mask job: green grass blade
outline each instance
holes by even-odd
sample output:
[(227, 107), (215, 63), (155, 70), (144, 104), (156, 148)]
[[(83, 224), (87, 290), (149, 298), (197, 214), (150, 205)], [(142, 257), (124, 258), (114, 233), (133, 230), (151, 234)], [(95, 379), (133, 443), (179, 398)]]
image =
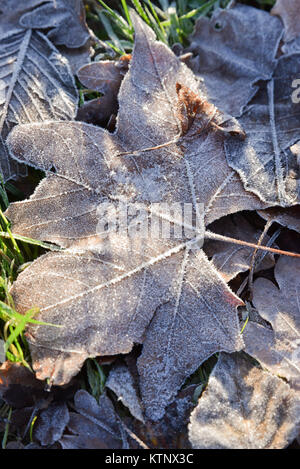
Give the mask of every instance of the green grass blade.
[(12, 408), (10, 408), (8, 413), (7, 420), (5, 427), (5, 429), (2, 441), (2, 449), (5, 449), (6, 447), (8, 435), (10, 423), (10, 421), (12, 413)]
[[(59, 246), (44, 242), (30, 238), (23, 236), (14, 234), (14, 239), (22, 242), (43, 248), (53, 251), (59, 251), (63, 250)], [(0, 233), (0, 238), (9, 239), (10, 239), (10, 237), (9, 233), (2, 231)]]
[(126, 0), (121, 0), (122, 5), (127, 21), (133, 31), (133, 26), (130, 16)]
[(13, 235), (9, 227), (9, 223), (8, 221), (4, 215), (1, 209), (0, 210), (0, 217), (5, 226), (5, 228), (11, 241), (19, 259), (19, 262), (22, 264), (24, 262), (24, 258), (16, 241), (15, 240)]
[(141, 4), (139, 0), (132, 0), (132, 2), (134, 5), (136, 10), (143, 20), (150, 26), (150, 21)]

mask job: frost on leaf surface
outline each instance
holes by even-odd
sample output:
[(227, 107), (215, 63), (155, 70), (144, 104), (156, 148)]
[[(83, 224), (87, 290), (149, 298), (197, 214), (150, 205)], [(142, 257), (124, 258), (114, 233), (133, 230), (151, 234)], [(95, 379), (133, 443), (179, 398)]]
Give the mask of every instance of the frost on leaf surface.
[(199, 364), (203, 362), (218, 350), (230, 351), (242, 349), (243, 345), (242, 340), (233, 310), (242, 303), (231, 291), (225, 287), (225, 283), (207, 259), (204, 253), (200, 251), (196, 258), (186, 248), (176, 280), (173, 298), (159, 307), (147, 331), (141, 356), (138, 360), (141, 392), (146, 408), (146, 415), (153, 420), (157, 420), (163, 416), (165, 405), (173, 400), (178, 389), (183, 385), (186, 378), (194, 372)]
[[(120, 201), (142, 203), (159, 202), (204, 203), (211, 218), (250, 207), (264, 208), (259, 199), (245, 192), (233, 171), (227, 167), (223, 147), (225, 135), (233, 131), (241, 139), (243, 134), (236, 121), (223, 114), (197, 94), (198, 84), (190, 70), (163, 44), (156, 41), (154, 33), (134, 14), (136, 38), (131, 66), (122, 83), (119, 94), (119, 110), (116, 133), (112, 134), (94, 126), (77, 122), (46, 122), (42, 124), (20, 125), (11, 132), (8, 140), (11, 154), (18, 160), (46, 171), (47, 175), (30, 200), (10, 205), (7, 215), (12, 221), (14, 232), (54, 242), (67, 249), (62, 252), (52, 252), (37, 259), (19, 277), (11, 289), (18, 311), (25, 311), (28, 304), (40, 306), (39, 319), (64, 327), (36, 326), (27, 328), (34, 368), (40, 380), (49, 377), (54, 384), (63, 384), (78, 372), (84, 360), (89, 356), (129, 353), (134, 343), (146, 343), (139, 364), (142, 398), (151, 418), (159, 418), (186, 378), (208, 357), (218, 351), (234, 351), (243, 348), (236, 311), (241, 302), (231, 291), (200, 249), (193, 249), (192, 242), (203, 235), (196, 231), (181, 240), (131, 237), (121, 230), (107, 237), (97, 231), (99, 204), (104, 201)], [(189, 107), (191, 98), (202, 101), (203, 111), (188, 123), (187, 140), (183, 132), (183, 104)], [(208, 163), (201, 173), (201, 166), (207, 158), (207, 145), (216, 150), (210, 176)], [(148, 213), (148, 221), (168, 218), (163, 209), (160, 213)], [(205, 194), (212, 179), (219, 182)], [(222, 205), (222, 195), (227, 203)]]
[(287, 379), (291, 386), (299, 391), (300, 387), (300, 264), (299, 259), (289, 259), (284, 257), (280, 257), (275, 268), (275, 277), (278, 284), (279, 288), (269, 280), (262, 278), (257, 279), (254, 283), (254, 291), (253, 302), (261, 317), (271, 323), (272, 329), (267, 328), (253, 322), (249, 322), (245, 328), (244, 335), (246, 346), (246, 351), (253, 356), (266, 368), (272, 372)]
[(17, 175), (18, 171), (16, 163), (9, 158), (5, 142), (7, 135), (16, 124), (56, 119), (68, 120), (75, 117), (77, 106), (77, 92), (72, 75), (66, 61), (42, 33), (27, 30), (0, 39), (0, 71), (1, 75), (0, 96), (0, 163), (4, 181)]
[(52, 402), (48, 408), (42, 411), (38, 417), (34, 427), (34, 436), (43, 446), (50, 445), (54, 443), (61, 438), (66, 426), (68, 423), (70, 418), (68, 408), (65, 402)]
[(300, 417), (299, 408), (299, 396), (282, 380), (255, 366), (247, 359), (236, 353), (231, 355), (222, 353), (209, 379), (208, 387), (204, 392), (190, 418), (189, 431), (189, 439), (194, 449), (278, 449), (286, 447), (298, 434)]
[(263, 201), (271, 205), (288, 206), (296, 205), (299, 201), (299, 162), (290, 148), (299, 140), (300, 126), (300, 109), (299, 104), (293, 103), (291, 96), (292, 90), (291, 85), (294, 78), (300, 75), (300, 53), (281, 57), (271, 80), (262, 83), (258, 92), (246, 108), (244, 113), (239, 121), (246, 134), (246, 139), (242, 143), (229, 137), (225, 143), (226, 156), (229, 165), (238, 172), (243, 181), (245, 189), (253, 192)]
[(256, 82), (261, 79), (265, 80), (271, 78), (276, 62), (275, 58), (279, 42), (282, 36), (283, 30), (280, 20), (259, 9), (239, 4), (230, 9), (217, 10), (210, 19), (204, 17), (198, 18), (195, 31), (190, 39), (192, 45), (187, 49), (196, 56), (188, 61), (189, 65), (200, 79), (204, 79), (204, 83), (209, 99), (222, 110), (236, 117), (240, 115), (245, 107), (258, 89)]
[(24, 29), (19, 22), (20, 18), (25, 12), (30, 10), (41, 4), (45, 0), (1, 0), (0, 9), (0, 34), (1, 38), (12, 35), (18, 32), (23, 31), (24, 33)]
[(127, 407), (132, 415), (141, 422), (144, 422), (143, 411), (138, 394), (133, 378), (127, 366), (121, 363), (116, 365), (112, 368), (106, 381), (105, 385), (113, 391), (116, 395), (119, 401), (121, 401), (123, 405)]

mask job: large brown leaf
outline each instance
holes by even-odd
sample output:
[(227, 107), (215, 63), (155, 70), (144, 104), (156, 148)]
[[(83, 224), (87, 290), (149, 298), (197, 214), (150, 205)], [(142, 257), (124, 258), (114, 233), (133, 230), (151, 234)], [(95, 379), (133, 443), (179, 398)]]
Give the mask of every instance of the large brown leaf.
[[(244, 136), (236, 121), (224, 115), (205, 100), (205, 95), (197, 95), (198, 84), (190, 70), (164, 45), (155, 41), (154, 33), (134, 14), (136, 36), (132, 62), (120, 89), (117, 129), (114, 134), (90, 125), (76, 122), (49, 122), (18, 127), (9, 134), (8, 145), (14, 158), (45, 171), (47, 175), (29, 200), (11, 205), (6, 215), (13, 221), (13, 232), (55, 242), (68, 250), (43, 255), (19, 276), (11, 290), (17, 307), (21, 312), (35, 304), (41, 306), (39, 318), (64, 327), (36, 326), (27, 329), (35, 369), (39, 378), (49, 377), (52, 383), (65, 383), (77, 372), (87, 356), (109, 355), (129, 352), (134, 343), (144, 343), (139, 369), (142, 396), (149, 418), (158, 419), (163, 415), (164, 407), (171, 401), (186, 378), (208, 357), (218, 351), (234, 351), (243, 348), (236, 312), (241, 302), (232, 292), (201, 250), (193, 249), (193, 244), (203, 236), (202, 230), (194, 231), (191, 238), (184, 236), (181, 240), (129, 237), (124, 229), (106, 238), (97, 231), (97, 208), (102, 201), (119, 201), (149, 204), (155, 202), (204, 204), (207, 223), (225, 214), (248, 208), (264, 208), (259, 199), (244, 191), (237, 175), (227, 167), (223, 146), (225, 135), (234, 133), (238, 139)], [(166, 219), (167, 213), (163, 213), (151, 217)]]
[(248, 360), (237, 354), (222, 354), (210, 377), (208, 386), (191, 415), (189, 427), (189, 437), (193, 447), (199, 449), (278, 449), (286, 447), (298, 434), (300, 418), (299, 407), (299, 397), (285, 382), (255, 366)]

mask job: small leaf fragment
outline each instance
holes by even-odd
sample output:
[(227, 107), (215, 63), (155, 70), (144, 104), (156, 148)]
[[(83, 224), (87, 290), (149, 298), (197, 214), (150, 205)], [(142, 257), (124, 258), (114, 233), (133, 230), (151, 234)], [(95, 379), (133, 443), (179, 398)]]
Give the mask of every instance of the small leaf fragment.
[(123, 364), (116, 364), (110, 372), (106, 382), (106, 386), (112, 390), (116, 394), (118, 398), (129, 410), (132, 415), (137, 419), (142, 422), (144, 422), (143, 411), (132, 376), (129, 371), (127, 367)]
[(276, 208), (270, 208), (266, 210), (258, 210), (258, 214), (266, 220), (270, 220), (290, 229), (300, 233), (300, 205), (295, 205), (297, 206), (289, 207), (284, 209), (275, 207)]

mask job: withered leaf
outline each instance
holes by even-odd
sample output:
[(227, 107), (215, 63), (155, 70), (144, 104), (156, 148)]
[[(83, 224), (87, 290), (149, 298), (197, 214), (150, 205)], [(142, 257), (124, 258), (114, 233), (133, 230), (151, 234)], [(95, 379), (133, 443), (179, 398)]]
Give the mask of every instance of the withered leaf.
[[(179, 102), (177, 82), (187, 90), (190, 97), (198, 91), (198, 84), (192, 73), (165, 45), (155, 41), (155, 34), (134, 14), (136, 36), (132, 62), (120, 88), (117, 131), (113, 134), (91, 125), (75, 122), (50, 122), (19, 126), (10, 133), (8, 142), (11, 153), (16, 159), (46, 171), (47, 175), (29, 200), (10, 205), (7, 215), (13, 222), (13, 232), (54, 242), (69, 249), (44, 255), (34, 262), (19, 276), (12, 289), (15, 305), (21, 313), (36, 303), (40, 308), (39, 319), (64, 327), (36, 326), (27, 328), (35, 372), (40, 379), (47, 377), (55, 384), (67, 382), (79, 369), (87, 356), (129, 353), (134, 343), (145, 343), (139, 366), (143, 401), (151, 418), (156, 419), (163, 415), (164, 408), (174, 397), (186, 378), (208, 357), (219, 350), (234, 351), (243, 348), (236, 312), (241, 302), (232, 292), (201, 250), (191, 249), (191, 238), (181, 240), (129, 237), (125, 230), (107, 237), (97, 231), (99, 204), (104, 201), (191, 203), (203, 202), (210, 219), (247, 208), (264, 208), (259, 199), (244, 191), (237, 175), (228, 168), (223, 151), (224, 135), (233, 133), (244, 136), (237, 122), (207, 103), (202, 114), (196, 113), (188, 123), (184, 135), (179, 105), (189, 106), (188, 98)], [(156, 220), (165, 216), (163, 212), (152, 216)], [(205, 104), (205, 96), (200, 95), (201, 102)], [(198, 232), (191, 235), (197, 240)]]
[(179, 391), (174, 402), (167, 407), (164, 417), (157, 422), (147, 420), (143, 423), (136, 420), (131, 421), (128, 425), (132, 428), (135, 434), (152, 449), (156, 448), (163, 449), (177, 449), (181, 448), (186, 449), (190, 447), (187, 434), (187, 425), (189, 420), (189, 416), (192, 410), (195, 406), (193, 399), (194, 393), (197, 385), (190, 385)]
[(23, 31), (24, 33), (24, 28), (19, 24), (20, 16), (27, 11), (41, 4), (44, 0), (1, 0), (0, 9), (0, 33), (1, 38), (15, 34), (18, 32)]
[(95, 62), (82, 66), (78, 72), (78, 77), (82, 84), (88, 88), (106, 94), (113, 94), (116, 99), (123, 78), (128, 70), (128, 66), (131, 59), (131, 55), (126, 55), (115, 61), (105, 61)]
[[(214, 240), (208, 240), (205, 245), (204, 250), (208, 257), (212, 257), (212, 262), (214, 266), (222, 276), (227, 283), (240, 273), (249, 270), (251, 263), (253, 253), (253, 249), (238, 245), (221, 242), (216, 243)], [(237, 239), (257, 243), (262, 232), (253, 227), (242, 214), (236, 214), (229, 217), (221, 219), (216, 221), (210, 226), (210, 230), (217, 233)], [(268, 252), (261, 263), (256, 266), (255, 271), (267, 269), (274, 266), (274, 256)], [(266, 244), (268, 237), (265, 237), (264, 244)]]
[(287, 54), (299, 53), (300, 51), (300, 36), (290, 42), (282, 44), (282, 50), (284, 54), (289, 55)]
[(243, 335), (246, 343), (246, 351), (258, 360), (265, 367), (274, 373), (287, 379), (291, 386), (299, 390), (300, 388), (300, 305), (299, 300), (300, 296), (300, 264), (299, 259), (288, 259), (285, 257), (280, 257), (275, 268), (275, 276), (279, 289), (269, 280), (261, 278), (257, 279), (254, 283), (253, 302), (261, 317), (269, 322), (272, 326), (272, 330), (266, 328), (253, 322), (249, 322), (246, 327)]
[(0, 397), (11, 406), (15, 409), (33, 406), (38, 400), (45, 398), (47, 394), (44, 390), (44, 384), (36, 379), (34, 374), (22, 365), (19, 363), (14, 363), (7, 361), (0, 366)]
[(83, 46), (90, 37), (85, 21), (85, 14), (83, 5), (81, 0), (1, 0), (1, 9), (7, 17), (13, 16), (13, 21), (9, 21), (17, 27), (18, 22), (21, 28), (30, 29), (47, 29), (46, 33), (48, 38), (57, 45), (65, 45), (72, 48)]
[(22, 439), (27, 433), (34, 418), (35, 418), (34, 431), (34, 439), (36, 439), (44, 445), (51, 445), (60, 438), (69, 418), (68, 410), (65, 403), (74, 393), (78, 388), (78, 383), (73, 382), (66, 387), (52, 387), (51, 391), (46, 391), (44, 383), (36, 379), (35, 375), (21, 364), (7, 361), (0, 368), (0, 396), (3, 401), (13, 408), (10, 424), (10, 431), (14, 433)]
[(260, 216), (266, 220), (270, 220), (290, 229), (296, 231), (300, 234), (300, 205), (297, 205), (293, 207), (284, 208), (286, 209), (276, 207), (265, 210), (259, 210), (258, 213)]
[[(266, 11), (239, 4), (229, 9), (215, 11), (211, 19), (200, 17), (197, 21), (195, 31), (190, 39), (191, 45), (187, 50), (194, 53), (195, 57), (188, 60), (188, 64), (200, 79), (204, 79), (204, 84), (209, 98), (218, 108), (236, 117), (240, 115), (247, 104), (257, 91), (256, 81), (270, 79), (276, 64), (275, 58), (277, 50), (283, 31), (282, 25), (278, 18), (272, 17)], [(264, 44), (258, 48), (257, 44)]]
[(45, 34), (58, 48), (61, 54), (66, 57), (74, 74), (83, 65), (88, 63), (89, 57), (93, 51), (91, 47), (92, 43), (88, 28), (85, 22), (85, 12), (81, 0), (2, 0), (0, 7), (0, 36), (3, 38), (27, 30), (39, 30)]
[(193, 447), (199, 449), (278, 449), (286, 447), (297, 436), (300, 422), (299, 399), (294, 391), (282, 380), (255, 366), (248, 360), (237, 354), (230, 355), (222, 353), (210, 377), (208, 386), (191, 415), (189, 427), (189, 437)]
[(1, 75), (0, 96), (0, 164), (4, 180), (14, 177), (18, 172), (17, 164), (9, 158), (4, 141), (9, 132), (16, 124), (56, 119), (63, 119), (68, 120), (74, 118), (76, 114), (78, 97), (73, 77), (66, 61), (44, 35), (38, 32), (24, 30), (16, 34), (0, 39), (0, 71)]
[(79, 69), (77, 75), (82, 84), (88, 88), (101, 92), (104, 96), (100, 97), (100, 98), (89, 101), (79, 108), (77, 116), (77, 120), (104, 126), (108, 121), (112, 114), (116, 115), (118, 111), (118, 94), (120, 86), (125, 74), (128, 70), (128, 64), (132, 56), (129, 55), (121, 57), (118, 61), (106, 61), (96, 62), (85, 65)]
[(78, 108), (76, 119), (78, 121), (85, 122), (91, 124), (98, 125), (102, 127), (108, 128), (111, 119), (115, 119), (117, 108), (115, 106), (117, 102), (112, 102), (111, 97), (109, 96), (101, 96), (103, 97), (93, 99), (88, 101)]
[(262, 83), (258, 92), (246, 108), (244, 113), (239, 122), (245, 131), (247, 136), (243, 144), (229, 136), (225, 143), (226, 157), (230, 166), (238, 172), (243, 181), (245, 189), (253, 192), (262, 200), (272, 205), (291, 206), (299, 203), (299, 163), (295, 155), (290, 148), (299, 140), (300, 122), (300, 106), (293, 102), (291, 85), (295, 76), (300, 76), (300, 54), (287, 55), (280, 58), (271, 80)]
[(281, 17), (285, 27), (285, 33), (284, 38), (286, 42), (288, 42), (294, 39), (298, 36), (300, 36), (300, 4), (299, 0), (277, 0), (275, 6), (271, 9), (271, 14)]
[(122, 429), (122, 424), (117, 415), (110, 400), (105, 394), (101, 395), (98, 404), (95, 398), (83, 390), (78, 390), (74, 397), (74, 406), (77, 413), (70, 411), (70, 419), (67, 426), (68, 430), (68, 434), (64, 434), (59, 441), (63, 449), (107, 449), (111, 448), (115, 449), (122, 448), (126, 448), (126, 441)]
[(33, 436), (40, 442), (42, 446), (52, 445), (61, 438), (64, 431), (68, 423), (70, 418), (68, 408), (65, 402), (52, 402), (47, 409), (41, 411), (35, 422)]

